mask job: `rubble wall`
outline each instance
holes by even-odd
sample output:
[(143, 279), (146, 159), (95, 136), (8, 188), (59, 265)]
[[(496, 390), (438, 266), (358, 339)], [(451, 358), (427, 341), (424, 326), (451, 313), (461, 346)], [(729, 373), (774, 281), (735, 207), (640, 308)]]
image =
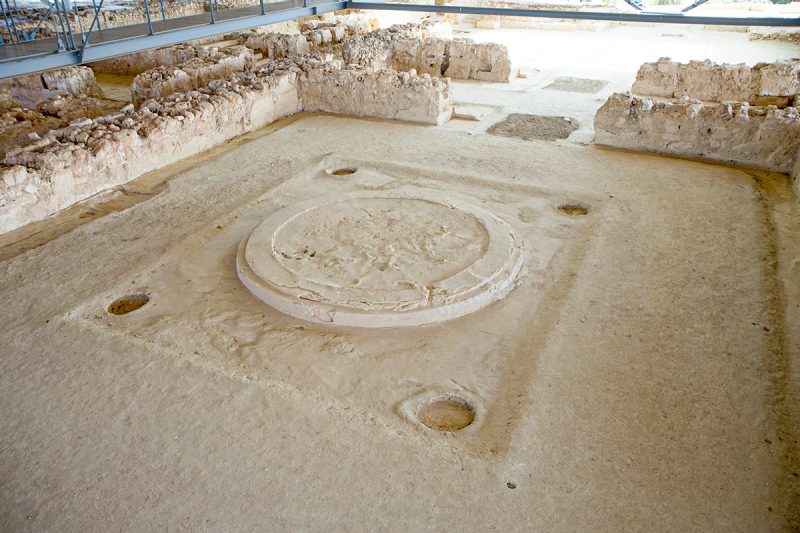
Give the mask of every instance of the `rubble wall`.
[(594, 119), (595, 143), (620, 148), (723, 162), (788, 174), (792, 172), (800, 145), (800, 115), (795, 108), (779, 109), (774, 106), (751, 106), (746, 103), (723, 102), (719, 104), (706, 104), (698, 100), (683, 99), (679, 101), (664, 102), (616, 92), (598, 111)]
[(240, 72), (252, 66), (254, 60), (253, 51), (245, 47), (228, 48), (208, 57), (196, 57), (176, 67), (161, 67), (147, 71), (136, 76), (132, 82), (131, 89), (132, 102), (138, 106), (149, 99), (163, 97), (178, 92), (193, 90), (207, 85), (210, 81), (223, 78), (235, 72)]
[(29, 74), (0, 80), (0, 91), (10, 93), (14, 99), (30, 109), (36, 109), (39, 103), (50, 99), (57, 94), (61, 96), (84, 96), (97, 97), (102, 95), (92, 70), (84, 66), (70, 66), (41, 73)]
[(243, 45), (250, 49), (256, 50), (262, 53), (265, 57), (275, 59), (305, 55), (310, 53), (310, 47), (305, 37), (298, 34), (290, 35), (275, 33), (244, 32), (241, 37)]
[(685, 63), (674, 62), (667, 58), (661, 58), (656, 63), (644, 63), (638, 71), (636, 81), (631, 89), (634, 94), (669, 98), (687, 96), (705, 101), (719, 102), (726, 101), (739, 101), (759, 105), (776, 105), (784, 107), (788, 105), (794, 96), (800, 94), (800, 60), (778, 61), (774, 63), (761, 63), (750, 67), (744, 64), (734, 65), (714, 63), (708, 60)]
[(511, 69), (511, 64), (507, 49), (504, 45), (493, 43), (476, 43), (469, 39), (447, 39), (430, 35), (431, 30), (419, 25), (407, 24), (397, 26), (348, 39), (343, 48), (343, 57), (348, 64), (356, 64), (370, 71), (389, 69), (401, 71), (414, 71), (435, 76), (444, 76), (456, 79), (471, 79), (498, 82), (508, 82)]
[(271, 62), (255, 71), (242, 72), (208, 83), (206, 87), (147, 100), (138, 110), (131, 104), (118, 113), (97, 118), (76, 120), (68, 127), (51, 131), (42, 137), (8, 151), (0, 167), (0, 234), (46, 217), (96, 193), (127, 182), (149, 172), (209, 149), (231, 138), (261, 128), (278, 119), (305, 110), (441, 124), (451, 117), (452, 109), (448, 80), (391, 71), (370, 73), (360, 70), (343, 70), (312, 58)]
[(0, 232), (6, 232), (33, 221), (41, 219), (110, 187), (125, 183), (148, 172), (209, 149), (231, 138), (262, 127), (280, 118), (294, 114), (301, 109), (296, 73), (291, 72), (220, 83), (216, 89), (175, 94), (150, 103), (137, 112), (130, 105), (124, 112), (82, 122), (64, 129), (52, 131), (39, 141), (8, 152), (0, 169)]
[(437, 124), (444, 124), (452, 115), (452, 109), (449, 83), (445, 80), (430, 77), (429, 75), (413, 76), (406, 72), (401, 73), (390, 70), (372, 73), (361, 70), (325, 70), (319, 69), (307, 72), (301, 78), (301, 93), (305, 110), (358, 116), (373, 117)]
[(197, 56), (196, 47), (187, 45), (176, 45), (169, 47), (138, 52), (95, 62), (90, 65), (95, 71), (100, 72), (114, 74), (137, 75), (151, 69), (162, 67), (173, 67), (185, 62)]

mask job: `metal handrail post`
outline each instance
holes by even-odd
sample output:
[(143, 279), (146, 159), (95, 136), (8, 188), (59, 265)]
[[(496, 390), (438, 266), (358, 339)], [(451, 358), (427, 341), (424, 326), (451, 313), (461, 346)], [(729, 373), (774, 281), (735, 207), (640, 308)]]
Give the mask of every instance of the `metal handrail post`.
[[(93, 18), (92, 22), (87, 33), (85, 33), (82, 42), (82, 48), (84, 48), (88, 45), (88, 41), (91, 33), (93, 30), (95, 23), (97, 22), (99, 30), (99, 22), (98, 17), (103, 5), (104, 0), (100, 0), (99, 6), (94, 6), (95, 14)], [(95, 1), (93, 0), (93, 5)]]
[[(69, 18), (69, 10), (67, 9), (66, 0), (62, 0), (63, 18), (66, 25), (67, 31), (67, 35), (64, 37), (67, 38), (67, 43), (70, 49), (75, 49), (75, 44), (73, 34), (70, 23)], [(55, 0), (56, 2), (59, 0)]]
[[(98, 15), (99, 15), (99, 9), (96, 4), (95, 0), (92, 0), (93, 9), (95, 12), (95, 19), (97, 20), (97, 24), (98, 30), (102, 30), (102, 29)], [(101, 1), (101, 5), (102, 7), (102, 3)]]
[(144, 3), (145, 8), (146, 12), (146, 17), (150, 35), (153, 35), (154, 32), (150, 15), (149, 4), (149, 0), (145, 0)]

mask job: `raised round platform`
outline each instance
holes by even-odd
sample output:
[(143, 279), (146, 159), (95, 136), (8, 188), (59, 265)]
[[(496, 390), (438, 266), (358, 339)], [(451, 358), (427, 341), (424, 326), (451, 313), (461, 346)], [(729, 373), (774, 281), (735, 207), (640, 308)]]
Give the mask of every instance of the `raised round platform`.
[(391, 327), (421, 325), (452, 319), (468, 314), (504, 297), (514, 288), (523, 266), (522, 241), (508, 224), (484, 209), (432, 192), (410, 191), (381, 191), (312, 200), (279, 211), (262, 222), (241, 242), (237, 257), (237, 269), (241, 280), (257, 297), (282, 312), (308, 321), (346, 326), (367, 327)]

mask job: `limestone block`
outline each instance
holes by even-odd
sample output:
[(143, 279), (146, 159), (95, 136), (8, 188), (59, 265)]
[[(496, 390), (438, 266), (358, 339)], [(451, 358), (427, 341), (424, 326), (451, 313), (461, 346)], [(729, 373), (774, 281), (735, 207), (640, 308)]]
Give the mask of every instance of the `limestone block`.
[[(447, 49), (450, 42), (443, 39), (435, 38), (429, 38), (419, 43), (415, 64), (416, 65), (408, 68), (415, 68), (419, 74), (428, 74), (434, 76), (442, 76), (446, 66)], [(396, 70), (407, 70), (409, 69), (398, 69)]]
[(758, 94), (762, 96), (794, 96), (800, 94), (800, 60), (793, 60), (789, 61), (778, 61), (774, 63), (766, 64), (758, 64), (752, 68), (760, 73), (760, 80)]
[(800, 143), (800, 116), (795, 108), (755, 107), (746, 103), (728, 102), (712, 105), (684, 98), (679, 101), (659, 102), (626, 94), (616, 93), (599, 109), (595, 117), (595, 143), (626, 149), (667, 154), (683, 157), (719, 161), (784, 173), (792, 172)]
[(687, 96), (705, 101), (712, 101), (716, 102), (726, 100), (749, 102), (753, 100), (758, 93), (758, 81), (750, 67), (744, 64), (734, 65), (719, 65), (705, 59), (705, 61), (691, 61), (687, 64), (678, 64), (678, 79), (674, 94), (675, 97)]
[(446, 76), (456, 79), (472, 79), (497, 82), (508, 82), (511, 69), (511, 64), (506, 46), (494, 43), (475, 43), (470, 40), (458, 39), (449, 43), (448, 52), (448, 68), (443, 72)]
[(467, 39), (452, 40), (430, 35), (434, 33), (445, 33), (441, 28), (450, 26), (445, 23), (433, 23), (425, 25), (398, 25), (346, 40), (343, 49), (344, 60), (349, 64), (356, 64), (372, 72), (388, 69), (403, 71), (415, 70), (421, 73), (437, 76), (446, 76), (456, 79), (474, 79), (486, 81), (507, 82), (510, 76), (511, 64), (506, 46), (500, 44), (488, 43), (479, 44)]
[(40, 103), (59, 96), (76, 96), (101, 97), (102, 93), (90, 68), (82, 66), (70, 66), (64, 68), (0, 80), (0, 91), (7, 91), (17, 100), (28, 108), (36, 109)]
[(412, 69), (416, 69), (419, 61), (420, 48), (422, 44), (418, 39), (404, 39), (396, 42), (392, 49), (391, 64), (392, 70), (403, 71), (408, 71)]
[(99, 97), (103, 95), (96, 81), (94, 73), (89, 67), (81, 66), (70, 66), (64, 68), (46, 71), (41, 74), (45, 86), (51, 90), (59, 90), (73, 96), (82, 96)]
[(677, 86), (678, 78), (678, 64), (665, 57), (661, 57), (656, 63), (644, 63), (640, 68), (637, 74), (636, 79), (632, 87), (632, 92), (639, 95), (665, 97), (673, 97)]

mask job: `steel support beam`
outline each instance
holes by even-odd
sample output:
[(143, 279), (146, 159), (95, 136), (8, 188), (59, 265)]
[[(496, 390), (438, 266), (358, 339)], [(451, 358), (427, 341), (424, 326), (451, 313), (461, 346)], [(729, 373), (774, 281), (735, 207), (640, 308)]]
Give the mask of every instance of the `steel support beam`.
[(373, 2), (348, 1), (347, 9), (384, 10), (485, 15), (587, 20), (657, 23), (710, 25), (751, 26), (772, 26), (789, 27), (800, 26), (800, 18), (754, 17), (732, 17), (694, 16), (677, 13), (650, 13), (646, 12), (630, 13), (619, 13), (520, 9), (449, 5), (406, 4)]
[(214, 23), (175, 30), (157, 32), (151, 35), (144, 35), (121, 40), (87, 45), (82, 54), (82, 62), (89, 62), (127, 54), (151, 48), (157, 48), (212, 36), (240, 31), (256, 27), (300, 18), (304, 18), (335, 11), (345, 9), (346, 1), (336, 2), (282, 10), (259, 15), (226, 20), (218, 20)]
[(214, 24), (205, 24), (173, 30), (157, 31), (151, 35), (142, 35), (118, 40), (88, 44), (82, 49), (57, 53), (50, 53), (25, 57), (15, 61), (0, 62), (0, 79), (40, 71), (99, 60), (132, 53), (152, 48), (158, 48), (184, 42), (276, 23), (346, 9), (346, 1), (341, 1), (294, 8), (226, 20), (219, 20)]

